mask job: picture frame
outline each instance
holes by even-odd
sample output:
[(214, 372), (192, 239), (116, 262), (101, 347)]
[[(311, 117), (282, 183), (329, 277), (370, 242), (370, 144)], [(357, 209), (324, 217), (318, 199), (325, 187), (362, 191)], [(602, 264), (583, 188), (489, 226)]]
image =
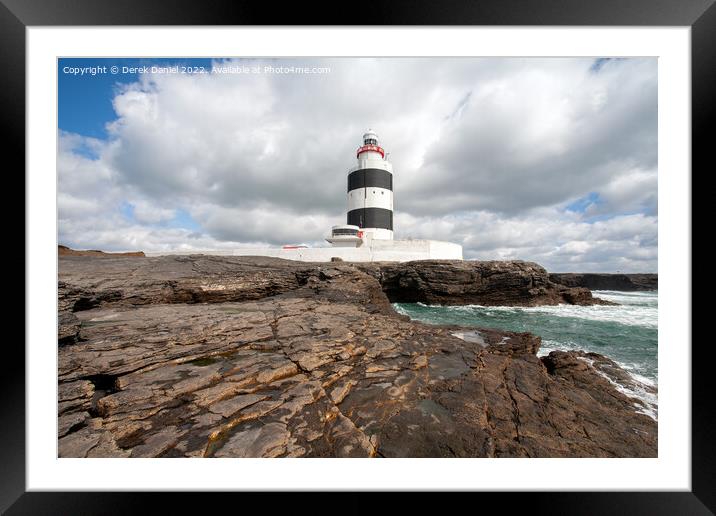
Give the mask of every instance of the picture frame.
[[(504, 1), (386, 2), (352, 10), (350, 16), (339, 16), (345, 8), (336, 3), (323, 2), (313, 3), (308, 10), (305, 4), (287, 4), (278, 9), (274, 6), (258, 3), (215, 1), (208, 5), (190, 1), (116, 2), (77, 0), (69, 4), (38, 0), (0, 0), (0, 45), (4, 75), (1, 102), (8, 149), (25, 149), (25, 29), (31, 26), (122, 25), (272, 25), (296, 24), (317, 25), (383, 25), (612, 26), (690, 26), (692, 42), (692, 168), (698, 166), (705, 172), (714, 159), (710, 155), (707, 128), (714, 116), (716, 45), (716, 10), (713, 0), (639, 0), (599, 2), (576, 0), (532, 2)], [(709, 432), (713, 422), (714, 403), (707, 369), (712, 353), (707, 345), (692, 346), (692, 488), (691, 492), (569, 493), (532, 492), (523, 494), (505, 493), (482, 494), (495, 501), (508, 496), (538, 512), (573, 513), (577, 507), (592, 515), (616, 511), (633, 514), (713, 514), (716, 510), (716, 493), (713, 488), (716, 469), (716, 450)], [(8, 346), (12, 365), (3, 375), (5, 424), (0, 431), (0, 443), (3, 468), (0, 484), (0, 508), (9, 514), (44, 513), (127, 513), (149, 508), (151, 501), (160, 501), (165, 511), (186, 507), (185, 497), (170, 493), (97, 493), (25, 492), (25, 355), (19, 346)], [(352, 493), (352, 501), (344, 500), (346, 507), (366, 507), (368, 493)], [(24, 157), (21, 153), (15, 170), (24, 167)], [(288, 506), (296, 502), (278, 498)]]

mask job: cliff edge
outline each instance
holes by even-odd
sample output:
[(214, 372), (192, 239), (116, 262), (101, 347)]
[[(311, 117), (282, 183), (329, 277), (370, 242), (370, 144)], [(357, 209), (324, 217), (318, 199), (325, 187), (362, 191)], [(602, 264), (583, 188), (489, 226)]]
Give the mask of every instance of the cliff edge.
[(658, 275), (654, 273), (630, 274), (586, 273), (550, 273), (549, 278), (552, 282), (569, 287), (581, 287), (593, 290), (636, 291), (653, 291), (658, 290)]

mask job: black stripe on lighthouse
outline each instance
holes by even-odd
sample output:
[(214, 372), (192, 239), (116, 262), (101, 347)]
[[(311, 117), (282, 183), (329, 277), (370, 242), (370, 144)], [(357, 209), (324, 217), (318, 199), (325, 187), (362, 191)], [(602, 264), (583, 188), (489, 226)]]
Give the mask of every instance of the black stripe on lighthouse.
[(381, 228), (393, 231), (393, 211), (382, 208), (360, 208), (352, 210), (347, 213), (347, 224), (352, 225), (356, 225), (362, 228)]
[(370, 187), (381, 188), (393, 191), (393, 178), (391, 173), (382, 169), (367, 168), (356, 170), (348, 175), (348, 192), (355, 189)]

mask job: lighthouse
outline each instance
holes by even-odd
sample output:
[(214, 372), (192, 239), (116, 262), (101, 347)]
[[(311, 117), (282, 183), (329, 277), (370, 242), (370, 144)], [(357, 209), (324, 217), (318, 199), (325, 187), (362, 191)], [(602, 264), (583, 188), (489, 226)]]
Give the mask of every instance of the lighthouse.
[(347, 179), (347, 216), (346, 225), (332, 226), (331, 238), (326, 239), (335, 246), (355, 246), (364, 241), (369, 242), (376, 240), (393, 240), (393, 175), (392, 164), (386, 157), (385, 150), (380, 146), (377, 134), (369, 128), (362, 138), (362, 144), (356, 151), (356, 165), (349, 169)]
[(377, 134), (370, 129), (363, 136), (363, 145), (358, 148), (356, 152), (357, 164), (349, 170), (347, 181), (347, 224), (358, 226), (366, 237), (375, 240), (393, 240), (393, 174), (392, 165), (386, 157), (384, 149), (380, 146)]

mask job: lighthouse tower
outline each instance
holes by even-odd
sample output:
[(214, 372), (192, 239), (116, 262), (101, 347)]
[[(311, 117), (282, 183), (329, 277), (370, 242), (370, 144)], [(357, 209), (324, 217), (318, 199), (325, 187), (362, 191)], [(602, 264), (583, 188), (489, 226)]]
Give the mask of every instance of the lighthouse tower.
[(379, 144), (377, 135), (370, 129), (363, 136), (363, 145), (357, 149), (357, 165), (349, 170), (347, 185), (348, 208), (347, 215), (347, 225), (358, 226), (366, 239), (379, 240), (393, 240), (393, 183), (392, 164), (386, 159), (384, 149)]

